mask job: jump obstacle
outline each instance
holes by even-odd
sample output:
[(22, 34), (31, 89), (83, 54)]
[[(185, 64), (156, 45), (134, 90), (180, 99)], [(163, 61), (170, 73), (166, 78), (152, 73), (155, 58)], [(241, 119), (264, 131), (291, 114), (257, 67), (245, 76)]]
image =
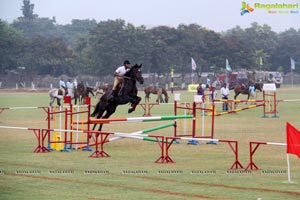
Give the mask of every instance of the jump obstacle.
[(191, 103), (180, 103), (180, 94), (174, 94), (174, 116), (178, 115), (178, 113), (185, 114), (189, 114), (193, 116), (192, 121), (182, 120), (176, 120), (174, 130), (174, 137), (190, 136), (193, 138), (214, 138), (214, 118), (215, 116), (212, 114), (210, 114), (215, 112), (215, 107), (207, 108), (206, 104), (202, 102), (202, 96), (196, 95), (194, 97), (194, 101)]
[(30, 128), (20, 127), (4, 126), (0, 126), (0, 128), (7, 129), (25, 130), (30, 130), (34, 132), (32, 133), (34, 133), (36, 137), (38, 142), (38, 146), (35, 148), (33, 152), (36, 153), (45, 153), (50, 152), (50, 150), (46, 148), (44, 143), (45, 139), (46, 136), (42, 134), (41, 129), (37, 128)]
[[(73, 123), (75, 117), (77, 117), (77, 121), (79, 119), (78, 116), (84, 114), (88, 116), (90, 115), (90, 98), (85, 98), (84, 106), (80, 106), (83, 108), (86, 108), (86, 110), (81, 110), (74, 111), (74, 108), (80, 109), (79, 108), (78, 106), (73, 106), (71, 102), (71, 98), (69, 96), (65, 96), (64, 101), (64, 103), (68, 104), (68, 108), (67, 106), (64, 110), (57, 111), (53, 111), (49, 106), (48, 110), (47, 115), (48, 113), (48, 118), (49, 120), (49, 116), (59, 114), (61, 120), (61, 115), (65, 115), (63, 116), (64, 124), (63, 122), (64, 127), (63, 129), (60, 125), (60, 129), (68, 130), (72, 130), (70, 131), (60, 131), (60, 140), (56, 141), (51, 141), (51, 136), (50, 131), (55, 129), (51, 126), (51, 122), (52, 121), (48, 120), (48, 128), (43, 130), (47, 136), (48, 134), (48, 148), (51, 149), (51, 144), (57, 144), (63, 143), (64, 147), (61, 151), (69, 152), (72, 148), (74, 150), (73, 145), (84, 144), (88, 146), (83, 150), (86, 150), (91, 151), (91, 150), (88, 144), (90, 143), (90, 136), (86, 134), (86, 140), (84, 141), (78, 141), (78, 133), (82, 133), (85, 131), (89, 131), (90, 129), (90, 124), (81, 124), (81, 128), (79, 128), (77, 124), (76, 127)], [(74, 132), (75, 133), (77, 134), (76, 141), (74, 141), (73, 136)], [(63, 141), (62, 138), (62, 132), (63, 132)]]
[(159, 105), (161, 104), (157, 103), (149, 103), (148, 101), (144, 103), (140, 103), (137, 105), (141, 106), (141, 107), (144, 111), (144, 112), (143, 116), (146, 117), (152, 116), (151, 114), (151, 110), (154, 106)]
[[(278, 114), (277, 106), (279, 102), (282, 102), (276, 99), (276, 88), (275, 84), (264, 84), (263, 87), (263, 99), (259, 100), (232, 100), (214, 99), (212, 102), (213, 106), (217, 103), (223, 103), (227, 104), (230, 110), (225, 112), (217, 113), (215, 113), (215, 116), (219, 116), (227, 114), (231, 114), (236, 113), (241, 111), (255, 108), (259, 107), (263, 107), (263, 113), (262, 118), (267, 118), (269, 114), (270, 115), (274, 115), (271, 117), (276, 118), (278, 118), (277, 112)], [(254, 105), (247, 106), (242, 108), (237, 108), (240, 103), (254, 103)]]
[(260, 145), (271, 145), (282, 146), (286, 146), (286, 143), (282, 143), (266, 142), (260, 142), (250, 141), (249, 144), (249, 159), (250, 159), (249, 163), (245, 169), (246, 170), (259, 170), (259, 167), (254, 163), (253, 158), (254, 155), (256, 151)]
[[(22, 110), (26, 109), (24, 110), (29, 109), (42, 109), (46, 114), (48, 111), (48, 107), (44, 106), (41, 106), (37, 107), (10, 107), (0, 108), (0, 115), (6, 110)], [(53, 117), (51, 114), (50, 119), (53, 119)], [(47, 121), (48, 119), (48, 114), (46, 119)], [(0, 122), (1, 124), (1, 120)]]
[[(162, 125), (161, 127), (157, 127), (152, 129), (136, 132), (130, 134), (122, 133), (114, 133), (99, 131), (90, 131), (87, 133), (96, 135), (96, 144), (95, 142), (96, 150), (89, 156), (94, 158), (103, 157), (109, 157), (109, 154), (104, 151), (104, 144), (108, 142), (113, 141), (116, 139), (127, 138), (140, 139), (155, 142), (157, 142), (161, 150), (161, 156), (154, 163), (174, 163), (174, 162), (169, 153), (169, 149), (175, 140), (191, 140), (191, 137), (172, 137), (166, 136), (148, 135), (144, 133), (149, 132), (159, 129), (164, 128)], [(211, 141), (228, 143), (233, 153), (234, 153), (235, 159), (234, 163), (231, 165), (230, 170), (243, 169), (243, 167), (238, 159), (238, 141), (232, 140), (224, 140), (204, 138), (194, 138), (195, 140), (202, 141)], [(118, 137), (108, 139), (107, 137), (113, 134)], [(164, 126), (168, 127), (173, 125), (172, 123)], [(100, 142), (98, 139), (100, 135)], [(100, 151), (99, 148), (99, 144), (100, 146)]]

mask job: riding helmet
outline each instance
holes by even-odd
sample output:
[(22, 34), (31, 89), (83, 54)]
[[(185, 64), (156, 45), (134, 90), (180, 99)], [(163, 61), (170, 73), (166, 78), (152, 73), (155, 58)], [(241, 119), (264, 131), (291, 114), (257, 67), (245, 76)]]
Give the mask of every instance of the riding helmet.
[(125, 65), (126, 64), (132, 64), (128, 61), (130, 60), (125, 60), (123, 64)]

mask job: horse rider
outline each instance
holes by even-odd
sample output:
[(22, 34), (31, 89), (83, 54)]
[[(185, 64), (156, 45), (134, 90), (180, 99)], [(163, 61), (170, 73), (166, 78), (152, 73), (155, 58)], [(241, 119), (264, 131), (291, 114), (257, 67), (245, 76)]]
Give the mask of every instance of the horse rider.
[(72, 93), (73, 83), (72, 84), (71, 79), (68, 79), (67, 83), (66, 81), (66, 87), (68, 91), (67, 93), (70, 95)]
[(251, 85), (249, 87), (249, 91), (251, 99), (253, 99), (255, 96), (255, 87), (253, 83), (251, 83)]
[(68, 79), (67, 83), (66, 81), (66, 86), (68, 89), (72, 88), (72, 84), (73, 85), (71, 81), (71, 79)]
[(74, 79), (73, 84), (74, 88), (77, 89), (77, 84), (78, 86), (77, 82), (77, 79)]
[(112, 94), (110, 99), (112, 100), (116, 98), (118, 89), (118, 85), (123, 82), (123, 77), (126, 72), (129, 71), (130, 67), (130, 63), (129, 60), (125, 60), (123, 64), (123, 66), (118, 67), (115, 72), (114, 75), (114, 81)]
[(63, 82), (63, 78), (61, 78), (59, 82), (59, 89), (61, 89), (63, 97), (64, 95), (65, 97), (66, 90), (65, 92), (66, 85), (64, 81)]

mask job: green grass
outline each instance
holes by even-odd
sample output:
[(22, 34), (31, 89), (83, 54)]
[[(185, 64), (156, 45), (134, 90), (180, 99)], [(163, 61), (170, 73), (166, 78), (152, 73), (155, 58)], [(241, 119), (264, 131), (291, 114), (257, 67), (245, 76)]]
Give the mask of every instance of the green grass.
[[(286, 151), (285, 147), (266, 145), (260, 146), (254, 157), (254, 162), (263, 170), (253, 171), (249, 173), (230, 173), (229, 168), (235, 160), (228, 143), (220, 143), (216, 145), (207, 145), (203, 142), (197, 146), (187, 145), (185, 140), (178, 145), (171, 145), (170, 154), (175, 163), (171, 164), (157, 164), (153, 162), (160, 156), (160, 149), (157, 143), (128, 139), (124, 139), (109, 143), (105, 145), (105, 151), (112, 156), (108, 158), (89, 158), (90, 152), (83, 151), (40, 153), (31, 153), (38, 144), (32, 131), (5, 129), (0, 129), (0, 171), (5, 173), (0, 174), (0, 199), (120, 199), (259, 199), (299, 199), (300, 168), (299, 161), (296, 156), (290, 154), (292, 183), (287, 183), (287, 174)], [(300, 123), (299, 111), (300, 107), (300, 102), (281, 102), (278, 108), (280, 118), (276, 119), (272, 118), (262, 119), (262, 108), (257, 108), (240, 112), (236, 114), (220, 116), (215, 118), (215, 138), (235, 140), (239, 141), (239, 160), (245, 168), (249, 161), (249, 141), (285, 142), (285, 122), (290, 122), (299, 129)], [(28, 110), (5, 110), (0, 116), (1, 126), (13, 126), (47, 128), (45, 111), (30, 108)], [(49, 101), (46, 93), (0, 93), (0, 107), (27, 106), (47, 106)], [(164, 124), (169, 122), (149, 122), (145, 123), (136, 123), (105, 125), (103, 130), (129, 133)], [(300, 99), (300, 87), (282, 88), (277, 91), (278, 99)], [(132, 114), (127, 114), (128, 105), (118, 107), (114, 117), (139, 117), (144, 113), (140, 107)], [(151, 114), (159, 116), (173, 114), (173, 104), (154, 106)], [(173, 135), (173, 127), (150, 133), (160, 135)], [(182, 100), (191, 102), (194, 94), (180, 91)], [(110, 172), (109, 173), (85, 174), (86, 171)], [(143, 174), (123, 173), (127, 171), (132, 172), (144, 171)], [(15, 172), (38, 172), (27, 174), (19, 174)], [(72, 173), (49, 173), (54, 171), (59, 172), (68, 171)], [(212, 173), (204, 173), (192, 174), (193, 171)], [(246, 98), (240, 95), (239, 99)], [(150, 101), (155, 100), (154, 95)], [(263, 173), (272, 171), (276, 173)], [(216, 108), (220, 111), (220, 105)]]

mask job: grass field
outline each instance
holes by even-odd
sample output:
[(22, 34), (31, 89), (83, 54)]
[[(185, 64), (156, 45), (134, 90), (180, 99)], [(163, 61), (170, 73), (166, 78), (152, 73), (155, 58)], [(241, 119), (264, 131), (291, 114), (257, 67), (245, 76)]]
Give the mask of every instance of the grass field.
[[(42, 153), (38, 154), (32, 152), (38, 143), (32, 131), (5, 129), (0, 129), (0, 199), (94, 199), (105, 200), (128, 199), (257, 199), (300, 199), (300, 160), (294, 155), (290, 155), (292, 184), (287, 182), (286, 147), (281, 146), (261, 145), (254, 156), (254, 161), (262, 170), (253, 171), (246, 173), (242, 170), (228, 171), (234, 160), (233, 154), (228, 144), (208, 145), (203, 142), (198, 146), (188, 145), (183, 141), (179, 144), (171, 145), (170, 154), (176, 163), (170, 164), (157, 164), (153, 162), (160, 156), (160, 150), (158, 144), (140, 140), (124, 139), (109, 143), (105, 145), (106, 152), (112, 156), (108, 158), (87, 158), (92, 152), (80, 151)], [(235, 114), (216, 117), (215, 126), (215, 138), (237, 140), (239, 141), (239, 160), (245, 168), (249, 161), (249, 141), (286, 142), (285, 125), (287, 121), (300, 128), (300, 102), (281, 102), (278, 108), (280, 118), (271, 118), (261, 119), (262, 107), (244, 111)], [(41, 110), (34, 109), (26, 110), (5, 110), (0, 116), (1, 126), (33, 127), (46, 128), (47, 124), (45, 113)], [(47, 106), (49, 101), (47, 93), (6, 93), (0, 92), (0, 107), (27, 106)], [(133, 123), (114, 125), (106, 125), (103, 130), (129, 133), (164, 124), (167, 122), (149, 122), (147, 123)], [(280, 88), (277, 92), (278, 99), (300, 99), (300, 87)], [(151, 114), (159, 116), (173, 114), (173, 104), (154, 106)], [(127, 114), (128, 105), (119, 107), (113, 117), (122, 117), (141, 116), (143, 112), (139, 106), (133, 114)], [(174, 128), (168, 128), (155, 132), (155, 134), (172, 136)], [(194, 94), (181, 91), (182, 101), (192, 101)], [(240, 100), (246, 96), (239, 96)], [(173, 102), (173, 96), (169, 102)]]

